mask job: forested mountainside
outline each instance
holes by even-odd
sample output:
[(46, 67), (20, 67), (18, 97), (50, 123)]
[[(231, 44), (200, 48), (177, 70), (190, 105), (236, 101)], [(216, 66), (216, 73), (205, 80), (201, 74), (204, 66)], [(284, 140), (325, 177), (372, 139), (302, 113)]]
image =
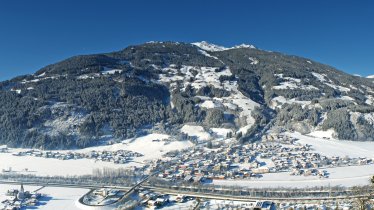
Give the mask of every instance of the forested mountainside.
[(231, 128), (239, 141), (251, 141), (257, 139), (267, 129), (277, 127), (286, 130), (308, 133), (315, 131), (331, 131), (333, 138), (355, 140), (374, 140), (374, 79), (349, 75), (332, 67), (303, 58), (279, 53), (260, 50), (250, 45), (244, 45), (228, 48), (206, 43), (151, 42), (135, 46), (130, 46), (123, 50), (116, 52), (92, 55), (76, 56), (38, 70), (35, 74), (21, 76), (0, 83), (0, 143), (15, 147), (30, 147), (50, 149), (84, 147), (96, 144), (107, 137), (117, 139), (123, 139), (140, 135), (145, 128), (160, 127), (165, 131), (176, 135), (183, 124), (190, 123), (202, 125), (206, 128)]

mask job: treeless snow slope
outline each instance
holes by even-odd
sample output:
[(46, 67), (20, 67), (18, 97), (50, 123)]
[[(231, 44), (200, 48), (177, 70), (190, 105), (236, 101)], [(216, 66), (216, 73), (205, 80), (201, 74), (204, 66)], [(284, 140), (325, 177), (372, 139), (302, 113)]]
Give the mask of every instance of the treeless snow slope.
[(205, 131), (203, 127), (201, 126), (189, 125), (185, 125), (181, 128), (181, 132), (187, 134), (189, 136), (195, 136), (200, 140), (209, 140), (211, 137), (209, 133)]
[(316, 152), (320, 153), (327, 156), (339, 156), (343, 157), (347, 155), (352, 158), (357, 157), (363, 157), (374, 158), (374, 142), (367, 141), (367, 142), (354, 141), (336, 140), (327, 140), (320, 137), (315, 137), (303, 135), (299, 133), (295, 132), (296, 133), (286, 133), (286, 134), (299, 139), (298, 143), (312, 145)]
[(169, 139), (170, 135), (156, 133), (152, 133), (144, 136), (133, 139), (128, 139), (121, 142), (123, 143), (117, 143), (112, 145), (95, 147), (91, 147), (80, 150), (74, 150), (80, 152), (88, 152), (93, 150), (100, 151), (108, 151), (127, 150), (140, 153), (144, 155), (143, 157), (139, 157), (134, 160), (141, 161), (145, 160), (162, 158), (162, 155), (170, 151), (175, 150), (179, 150), (187, 148), (193, 145), (190, 141), (172, 141), (168, 144), (166, 144), (161, 140)]

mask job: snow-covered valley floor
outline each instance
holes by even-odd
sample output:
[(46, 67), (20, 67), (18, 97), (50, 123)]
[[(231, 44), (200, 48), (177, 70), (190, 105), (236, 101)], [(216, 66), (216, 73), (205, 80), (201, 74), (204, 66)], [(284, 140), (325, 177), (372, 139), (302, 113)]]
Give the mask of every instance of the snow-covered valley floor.
[[(24, 149), (11, 149), (11, 153), (0, 153), (0, 170), (7, 170), (10, 168), (14, 173), (33, 174), (43, 176), (52, 176), (83, 175), (92, 174), (93, 169), (100, 168), (124, 168), (132, 166), (142, 166), (144, 160), (157, 159), (162, 158), (162, 155), (169, 151), (185, 149), (194, 146), (190, 141), (172, 141), (168, 142), (162, 140), (170, 138), (168, 135), (153, 133), (145, 136), (130, 140), (124, 140), (123, 142), (111, 145), (94, 147), (78, 150), (74, 150), (74, 152), (105, 151), (128, 150), (141, 153), (145, 156), (135, 158), (134, 161), (126, 164), (115, 164), (110, 162), (96, 161), (93, 159), (62, 160), (47, 158), (28, 156), (17, 156), (11, 155), (15, 152), (21, 151)], [(252, 187), (302, 187), (325, 186), (333, 186), (337, 185), (344, 186), (364, 185), (369, 184), (369, 177), (374, 175), (374, 164), (359, 166), (350, 166), (334, 168), (326, 168), (329, 174), (329, 178), (319, 178), (315, 176), (291, 176), (289, 172), (263, 174), (263, 177), (257, 178), (238, 180), (216, 180), (212, 183), (219, 185), (238, 185)], [(287, 133), (285, 134), (299, 139), (297, 143), (311, 145), (315, 152), (328, 156), (341, 156), (374, 158), (374, 142), (361, 142), (334, 140), (329, 140), (317, 137), (306, 136), (298, 133)], [(270, 167), (272, 167), (270, 162), (265, 159), (264, 162)]]
[(63, 160), (48, 158), (28, 156), (15, 156), (12, 154), (27, 150), (23, 149), (10, 149), (10, 153), (0, 153), (0, 170), (9, 170), (10, 167), (12, 172), (26, 174), (32, 174), (42, 176), (59, 176), (88, 175), (92, 174), (93, 170), (99, 168), (114, 168), (112, 169), (124, 168), (134, 166), (143, 166), (143, 161), (162, 158), (162, 155), (169, 151), (185, 149), (193, 145), (190, 141), (174, 141), (167, 143), (161, 140), (169, 138), (169, 136), (164, 134), (157, 134), (155, 133), (134, 139), (124, 140), (123, 142), (105, 146), (92, 147), (76, 150), (63, 150), (58, 152), (65, 153), (70, 151), (84, 153), (89, 152), (93, 150), (98, 151), (107, 151), (128, 150), (141, 153), (145, 156), (135, 157), (133, 161), (125, 164), (115, 164), (111, 162), (97, 161), (93, 159), (77, 159)]

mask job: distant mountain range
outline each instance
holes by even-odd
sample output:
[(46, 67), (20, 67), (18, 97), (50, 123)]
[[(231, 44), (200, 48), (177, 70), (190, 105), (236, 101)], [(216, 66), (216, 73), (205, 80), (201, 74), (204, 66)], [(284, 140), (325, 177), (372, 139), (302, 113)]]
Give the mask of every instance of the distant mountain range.
[(323, 132), (331, 134), (330, 138), (374, 141), (374, 80), (367, 78), (353, 76), (326, 65), (304, 58), (256, 49), (253, 45), (240, 45), (228, 48), (207, 43), (150, 42), (141, 45), (131, 46), (117, 52), (89, 55), (75, 56), (40, 69), (35, 74), (21, 76), (0, 83), (0, 143), (15, 147), (29, 147), (53, 149), (83, 147), (97, 144), (108, 139), (121, 139), (133, 137), (151, 129), (157, 129), (182, 139), (180, 128), (186, 124), (202, 125), (207, 132), (213, 128), (225, 128), (233, 130), (232, 135), (240, 141), (254, 141), (270, 129), (297, 131), (303, 133)]

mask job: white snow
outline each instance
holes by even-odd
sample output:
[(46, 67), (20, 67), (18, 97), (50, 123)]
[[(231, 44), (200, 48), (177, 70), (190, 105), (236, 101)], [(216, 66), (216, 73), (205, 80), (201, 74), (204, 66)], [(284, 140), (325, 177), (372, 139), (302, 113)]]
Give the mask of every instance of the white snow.
[(124, 70), (118, 69), (113, 69), (105, 67), (104, 68), (104, 69), (101, 73), (104, 75), (111, 75), (116, 73), (120, 73)]
[(353, 101), (354, 101), (356, 100), (349, 96), (342, 96), (338, 99), (344, 100)]
[[(210, 109), (219, 107), (228, 112), (239, 112), (238, 126), (240, 127), (240, 130), (244, 135), (250, 127), (256, 122), (251, 115), (251, 110), (260, 105), (241, 93), (239, 89), (237, 81), (220, 81), (220, 76), (231, 76), (232, 74), (230, 68), (220, 69), (213, 67), (205, 67), (183, 66), (178, 70), (175, 65), (171, 65), (168, 67), (162, 69), (163, 74), (160, 74), (160, 78), (159, 82), (170, 84), (171, 89), (179, 87), (182, 92), (189, 84), (193, 89), (198, 90), (204, 87), (213, 87), (219, 89), (224, 89), (230, 93), (228, 96), (219, 98), (212, 98), (204, 96), (196, 96), (203, 100), (203, 102), (197, 106)], [(183, 87), (178, 86), (183, 83)], [(191, 73), (195, 71), (195, 74)]]
[[(171, 87), (175, 87), (179, 81), (183, 81), (184, 87), (190, 85), (196, 89), (200, 89), (200, 88), (208, 86), (213, 86), (222, 89), (223, 87), (220, 81), (219, 82), (219, 77), (224, 75), (228, 76), (233, 75), (229, 69), (225, 69), (219, 72), (214, 71), (218, 68), (210, 67), (202, 67), (184, 66), (180, 69), (176, 69), (174, 66), (170, 65), (169, 67), (161, 69), (164, 73), (160, 75), (160, 82), (165, 83), (171, 83)], [(192, 71), (196, 71), (198, 75), (194, 76), (192, 73)], [(194, 77), (194, 81), (190, 83), (189, 79)]]
[(341, 86), (328, 83), (324, 83), (328, 86), (329, 86), (334, 89), (338, 90), (342, 92), (349, 92), (350, 90), (351, 89)]
[(249, 56), (249, 60), (252, 62), (249, 64), (253, 65), (257, 65), (259, 62), (256, 58), (250, 57)]
[(358, 88), (354, 87), (356, 86), (350, 85), (349, 86), (350, 88), (354, 90), (358, 90)]
[[(33, 192), (39, 189), (38, 193), (40, 193), (43, 195), (40, 199), (38, 205), (31, 209), (44, 210), (48, 210), (52, 209), (59, 210), (67, 209), (70, 210), (82, 210), (76, 206), (77, 200), (82, 196), (89, 191), (89, 189), (75, 188), (53, 187), (47, 187), (40, 189), (42, 186), (36, 186), (24, 185), (25, 191)], [(7, 190), (16, 189), (20, 189), (20, 185), (14, 184), (15, 185), (4, 184), (0, 184), (0, 202), (6, 198), (5, 194)], [(1, 203), (0, 208), (1, 210)]]
[(200, 41), (202, 42), (197, 42), (191, 43), (191, 44), (196, 46), (203, 50), (212, 52), (219, 51), (223, 51), (233, 49), (246, 48), (255, 49), (255, 46), (246, 44), (243, 44), (237, 45), (233, 47), (229, 48), (213, 44), (209, 43), (205, 41)]
[(212, 132), (216, 134), (218, 136), (222, 138), (226, 138), (227, 134), (233, 131), (231, 130), (233, 129), (221, 128), (211, 128)]
[(289, 82), (281, 82), (280, 85), (274, 86), (271, 88), (276, 89), (305, 89), (310, 90), (314, 89), (317, 90), (319, 89), (314, 86), (310, 85), (302, 85), (292, 81), (287, 81)]
[(196, 46), (204, 50), (213, 52), (216, 51), (223, 51), (228, 49), (228, 48), (221, 46), (209, 43), (205, 41), (200, 41), (202, 42), (197, 42), (191, 43), (191, 44)]
[(372, 79), (374, 79), (374, 75), (371, 75), (367, 76), (367, 78)]
[(335, 131), (332, 129), (330, 129), (325, 131), (321, 130), (316, 130), (308, 134), (309, 136), (313, 136), (319, 138), (324, 138), (333, 139), (334, 134), (335, 136)]
[(231, 100), (232, 103), (236, 105), (242, 110), (240, 113), (239, 117), (244, 118), (245, 118), (246, 124), (245, 122), (244, 126), (239, 129), (243, 134), (246, 134), (248, 129), (255, 123), (255, 121), (253, 117), (251, 115), (252, 110), (254, 110), (254, 108), (259, 106), (257, 103), (247, 98), (240, 92), (238, 92), (236, 96)]
[(374, 105), (374, 97), (372, 95), (368, 95), (367, 94), (365, 103), (369, 105)]
[(370, 177), (374, 174), (374, 165), (365, 165), (361, 166), (353, 166), (345, 167), (329, 168), (327, 169), (330, 174), (328, 179), (321, 179), (317, 177), (313, 176), (290, 176), (289, 172), (277, 173), (273, 173), (263, 174), (263, 177), (259, 179), (241, 180), (214, 180), (212, 184), (219, 185), (236, 185), (244, 187), (259, 188), (289, 187), (296, 188), (310, 187), (323, 186), (343, 186), (350, 187), (360, 185), (368, 185)]
[(292, 133), (286, 133), (286, 134), (299, 139), (298, 143), (311, 145), (317, 152), (327, 156), (338, 156), (343, 157), (347, 155), (352, 158), (363, 157), (374, 158), (374, 142), (366, 141), (367, 142), (357, 141), (337, 140), (333, 139), (331, 140), (323, 139), (323, 135), (327, 136), (333, 133), (331, 130), (325, 133), (313, 133), (316, 137), (309, 136), (300, 134), (296, 132)]
[(224, 106), (222, 105), (223, 104), (218, 101), (207, 100), (203, 102), (200, 106), (208, 109), (216, 108)]
[[(100, 162), (102, 161), (95, 162), (95, 160), (91, 159), (65, 160), (61, 160), (49, 158), (50, 159), (40, 157), (26, 156), (14, 156), (10, 153), (0, 153), (0, 171), (3, 169), (8, 169), (10, 166), (14, 172), (18, 174), (31, 174), (43, 176), (49, 176), (88, 175), (93, 173), (93, 169), (100, 168), (122, 168), (126, 166), (107, 162)], [(29, 170), (25, 171), (26, 167)], [(21, 151), (20, 149), (15, 151)]]
[(46, 72), (43, 73), (39, 75), (36, 76), (38, 77), (44, 77), (46, 74)]
[[(80, 150), (74, 150), (81, 152), (88, 152), (93, 150), (100, 151), (108, 151), (127, 150), (140, 153), (145, 156), (135, 158), (135, 161), (140, 162), (145, 160), (149, 160), (160, 159), (162, 155), (170, 151), (177, 150), (181, 150), (193, 146), (193, 143), (186, 141), (170, 141), (170, 143), (166, 143), (164, 140), (170, 139), (169, 135), (157, 133), (152, 133), (147, 135), (133, 139), (128, 139), (116, 144), (104, 146), (96, 147), (91, 147)], [(134, 164), (127, 164), (123, 166), (129, 166)]]
[(246, 48), (255, 49), (257, 48), (253, 45), (246, 44), (242, 43), (244, 44), (237, 45), (229, 49), (233, 49)]
[(274, 98), (273, 98), (270, 105), (273, 109), (277, 107), (279, 108), (284, 104), (300, 104), (304, 107), (311, 104), (311, 101), (301, 101), (294, 99), (296, 98), (291, 99), (287, 99), (283, 96), (278, 96)]
[(76, 204), (78, 201), (78, 199), (89, 191), (89, 189), (73, 188), (50, 187), (49, 187), (47, 187), (40, 190), (39, 193), (45, 194), (46, 196), (51, 197), (51, 200), (47, 201), (46, 201), (45, 205), (41, 205), (36, 209), (45, 210), (55, 209), (57, 210), (61, 209), (78, 210), (82, 210)]
[(211, 135), (207, 132), (205, 130), (202, 126), (190, 125), (185, 125), (181, 128), (181, 132), (187, 134), (189, 136), (194, 136), (198, 138), (200, 140), (209, 140), (211, 137)]
[(325, 76), (321, 74), (314, 72), (312, 72), (312, 75), (318, 79), (319, 81), (324, 82), (326, 81)]
[(42, 80), (53, 79), (57, 79), (62, 77), (66, 77), (68, 75), (64, 74), (66, 75), (57, 75), (46, 77), (45, 78), (45, 73), (42, 74), (38, 76), (35, 77), (39, 77), (37, 79), (29, 80), (24, 79), (21, 83), (23, 84), (32, 83), (36, 83)]
[(13, 91), (17, 93), (17, 94), (21, 94), (22, 90), (20, 89), (13, 89), (10, 91)]
[(208, 57), (210, 57), (220, 61), (216, 56), (213, 56), (208, 53), (207, 52), (203, 50), (199, 50), (199, 52)]
[(84, 74), (77, 77), (77, 79), (83, 79), (81, 80), (89, 79), (93, 79), (100, 76), (101, 75), (97, 73), (95, 74)]
[(355, 122), (359, 117), (363, 117), (369, 124), (373, 125), (373, 129), (374, 127), (374, 112), (370, 113), (366, 113), (354, 112), (349, 113), (351, 114), (351, 116), (354, 120)]
[(284, 75), (282, 74), (275, 74), (273, 75), (279, 78), (284, 80), (278, 85), (271, 88), (273, 89), (279, 89), (277, 90), (284, 89), (308, 89), (306, 90), (319, 89), (314, 86), (310, 85), (306, 85), (302, 84), (302, 80), (298, 78), (288, 77), (284, 77)]
[(89, 147), (84, 149), (70, 150), (61, 150), (58, 152), (73, 152), (86, 153), (93, 150), (98, 151), (108, 151), (127, 150), (137, 152), (142, 154), (145, 156), (134, 158), (134, 161), (126, 164), (115, 164), (111, 162), (97, 161), (93, 159), (61, 160), (50, 158), (46, 158), (30, 156), (15, 156), (11, 154), (22, 151), (26, 149), (11, 149), (12, 153), (0, 153), (0, 171), (3, 169), (9, 169), (10, 166), (13, 172), (19, 174), (33, 174), (43, 176), (62, 176), (85, 175), (92, 174), (93, 170), (97, 168), (114, 168), (112, 169), (124, 168), (134, 166), (141, 166), (143, 161), (158, 159), (162, 157), (162, 155), (170, 151), (184, 149), (193, 146), (193, 143), (186, 141), (174, 141), (166, 142), (161, 140), (169, 139), (169, 136), (165, 134), (160, 134), (155, 133), (133, 139), (128, 139), (116, 144), (103, 146)]

